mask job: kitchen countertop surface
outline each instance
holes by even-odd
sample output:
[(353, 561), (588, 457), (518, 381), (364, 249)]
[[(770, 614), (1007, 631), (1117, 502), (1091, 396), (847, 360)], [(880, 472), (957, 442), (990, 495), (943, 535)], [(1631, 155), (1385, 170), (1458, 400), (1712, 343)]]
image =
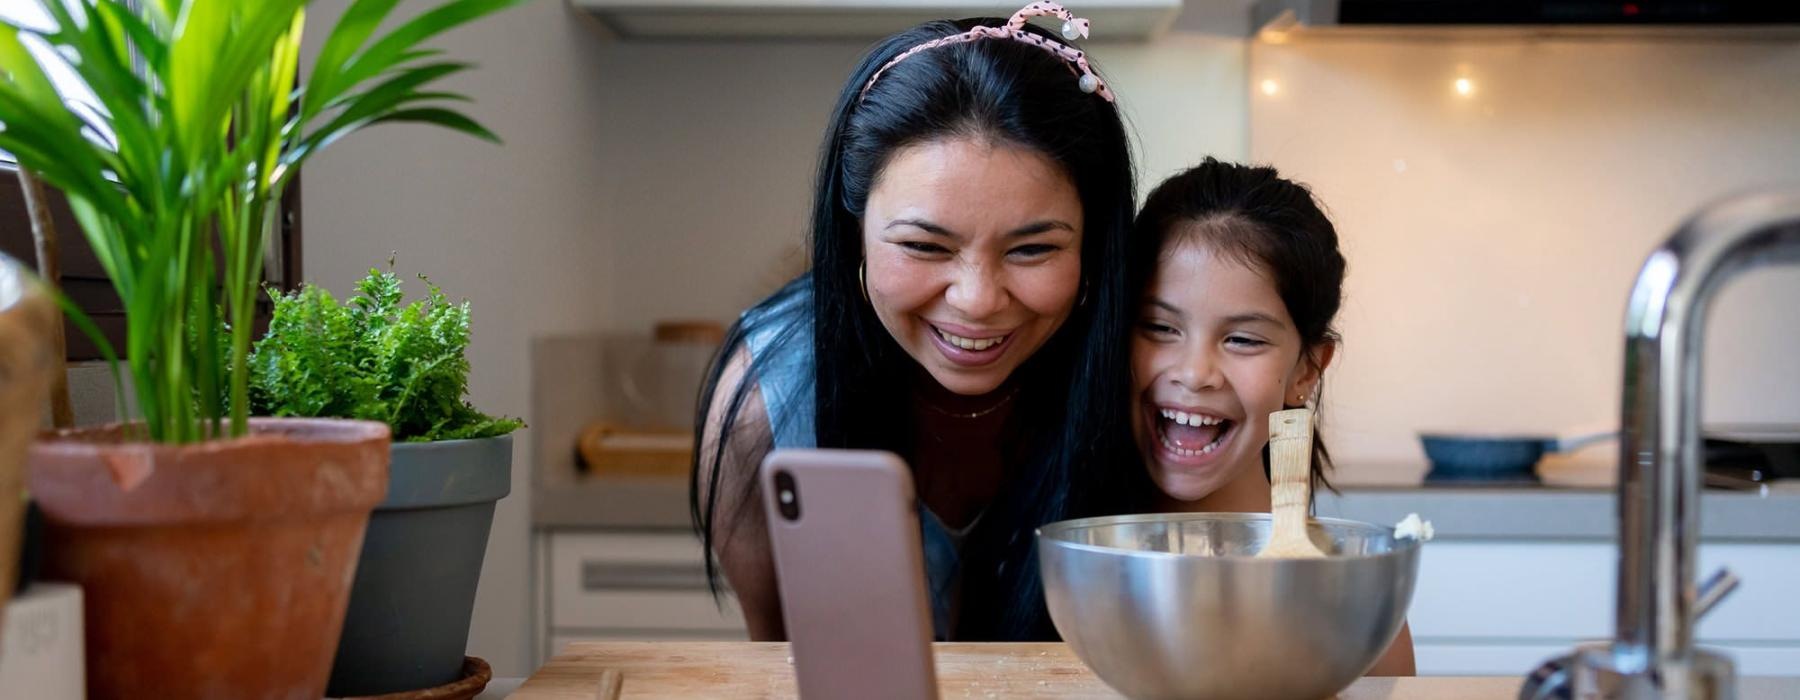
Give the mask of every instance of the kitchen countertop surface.
[[(618, 680), (619, 698), (791, 698), (796, 696), (789, 645), (782, 643), (726, 642), (591, 642), (572, 644), (535, 673), (509, 697), (513, 700), (590, 700), (606, 697), (598, 693), (603, 681)], [(1094, 676), (1064, 644), (940, 643), (934, 645), (941, 698), (1121, 698)], [(1337, 700), (1513, 700), (1523, 679), (1503, 677), (1361, 678), (1337, 696)], [(1748, 700), (1800, 697), (1800, 678), (1778, 679), (1739, 679), (1739, 697)]]
[[(1452, 486), (1421, 483), (1422, 465), (1375, 466), (1353, 465), (1341, 470), (1335, 481), (1340, 493), (1319, 493), (1317, 515), (1391, 524), (1416, 511), (1434, 524), (1439, 539), (1614, 539), (1616, 494), (1606, 469), (1584, 468), (1546, 469), (1541, 486)], [(534, 490), (533, 523), (539, 529), (624, 529), (687, 530), (690, 526), (685, 478), (593, 478), (577, 484)], [(1777, 481), (1763, 491), (1706, 490), (1701, 499), (1702, 536), (1708, 540), (1800, 542), (1800, 480)]]

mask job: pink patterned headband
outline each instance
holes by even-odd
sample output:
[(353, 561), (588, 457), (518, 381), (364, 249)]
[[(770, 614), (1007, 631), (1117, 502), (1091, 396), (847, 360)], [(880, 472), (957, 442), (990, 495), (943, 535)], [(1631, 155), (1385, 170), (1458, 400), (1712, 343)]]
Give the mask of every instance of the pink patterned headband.
[(1070, 71), (1078, 77), (1078, 86), (1083, 92), (1096, 93), (1109, 102), (1115, 101), (1113, 94), (1102, 80), (1091, 70), (1083, 52), (1069, 45), (1050, 41), (1023, 28), (1030, 17), (1053, 16), (1064, 20), (1060, 34), (1069, 41), (1089, 36), (1089, 20), (1075, 17), (1058, 3), (1046, 0), (1029, 4), (1014, 14), (1005, 25), (997, 27), (980, 26), (963, 33), (926, 42), (905, 51), (888, 62), (872, 76), (859, 95), (859, 101), (866, 97), (869, 90), (882, 75), (896, 64), (920, 52), (950, 44), (971, 42), (984, 38), (1007, 39), (1036, 46), (1071, 63)]

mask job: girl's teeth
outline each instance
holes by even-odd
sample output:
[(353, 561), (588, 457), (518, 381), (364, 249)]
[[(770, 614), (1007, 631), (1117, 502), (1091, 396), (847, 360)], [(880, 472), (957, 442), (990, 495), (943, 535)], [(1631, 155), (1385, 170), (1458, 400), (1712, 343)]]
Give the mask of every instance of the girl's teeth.
[[(1220, 425), (1226, 421), (1221, 418), (1206, 416), (1166, 408), (1158, 410), (1162, 417), (1178, 424), (1197, 427), (1204, 426)], [(1222, 428), (1212, 442), (1199, 448), (1185, 448), (1176, 444), (1165, 434), (1160, 436), (1162, 443), (1171, 452), (1180, 457), (1194, 457), (1211, 453), (1217, 449), (1225, 436), (1225, 432)]]
[(1187, 457), (1193, 457), (1211, 453), (1217, 448), (1219, 443), (1215, 441), (1197, 449), (1188, 449), (1179, 447), (1164, 437), (1163, 440), (1165, 447), (1178, 456)]
[(1216, 425), (1222, 423), (1224, 419), (1168, 409), (1161, 409), (1160, 414), (1165, 418), (1178, 424), (1196, 427)]
[(939, 336), (947, 342), (960, 348), (973, 351), (979, 351), (988, 349), (1000, 344), (1004, 340), (1005, 336), (983, 339), (972, 339), (954, 335), (938, 329)]

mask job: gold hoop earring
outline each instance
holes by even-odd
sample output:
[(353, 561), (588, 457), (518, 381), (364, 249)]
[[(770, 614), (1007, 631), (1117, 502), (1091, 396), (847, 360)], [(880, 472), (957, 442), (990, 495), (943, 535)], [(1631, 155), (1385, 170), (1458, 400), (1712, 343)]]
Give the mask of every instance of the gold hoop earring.
[(858, 275), (859, 285), (863, 297), (866, 303), (872, 303), (870, 299), (866, 282), (866, 277), (865, 273), (866, 265), (866, 259), (859, 264)]

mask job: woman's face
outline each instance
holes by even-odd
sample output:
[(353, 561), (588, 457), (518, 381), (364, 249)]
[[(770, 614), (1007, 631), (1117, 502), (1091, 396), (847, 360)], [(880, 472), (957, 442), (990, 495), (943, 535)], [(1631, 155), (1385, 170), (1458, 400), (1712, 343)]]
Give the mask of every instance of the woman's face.
[(902, 348), (944, 388), (961, 395), (981, 395), (995, 390), (1053, 335), (1074, 309), (1081, 287), (1082, 206), (1074, 184), (1053, 161), (1038, 152), (1007, 144), (957, 137), (919, 143), (896, 151), (871, 188), (862, 221), (867, 297), (881, 323)]
[[(1240, 478), (1263, 479), (1261, 451), (1268, 438), (1268, 414), (1301, 403), (1319, 377), (1311, 363), (1302, 361), (1302, 340), (1272, 280), (1263, 271), (1217, 253), (1185, 231), (1176, 231), (1159, 264), (1141, 309), (1132, 344), (1134, 391), (1137, 401), (1133, 415), (1134, 432), (1154, 482), (1169, 496), (1180, 501), (1198, 501)], [(1321, 347), (1321, 366), (1329, 361), (1330, 346)]]

